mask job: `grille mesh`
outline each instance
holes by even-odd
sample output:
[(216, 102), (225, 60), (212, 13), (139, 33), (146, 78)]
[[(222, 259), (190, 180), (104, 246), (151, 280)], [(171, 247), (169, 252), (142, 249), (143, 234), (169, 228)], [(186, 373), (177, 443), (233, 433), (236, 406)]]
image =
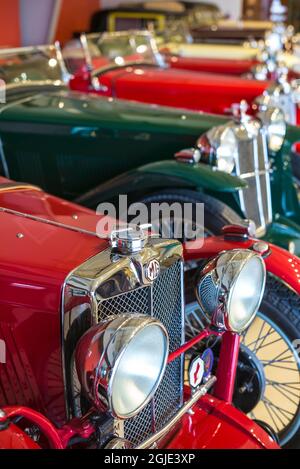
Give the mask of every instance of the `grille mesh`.
[[(170, 352), (175, 350), (182, 344), (183, 332), (182, 290), (181, 286), (182, 278), (182, 263), (178, 261), (160, 274), (152, 286), (143, 287), (99, 302), (98, 313), (99, 322), (111, 314), (138, 313), (150, 315), (160, 320), (168, 331), (170, 342)], [(168, 365), (163, 379), (153, 399), (140, 414), (124, 422), (124, 437), (136, 445), (140, 443), (156, 431), (160, 430), (172, 417), (178, 410), (182, 403), (183, 366), (182, 358), (178, 358)]]
[(212, 280), (210, 275), (208, 275), (201, 280), (200, 287), (200, 294), (202, 302), (206, 311), (208, 311), (212, 314), (215, 308), (217, 295), (218, 293), (216, 288)]

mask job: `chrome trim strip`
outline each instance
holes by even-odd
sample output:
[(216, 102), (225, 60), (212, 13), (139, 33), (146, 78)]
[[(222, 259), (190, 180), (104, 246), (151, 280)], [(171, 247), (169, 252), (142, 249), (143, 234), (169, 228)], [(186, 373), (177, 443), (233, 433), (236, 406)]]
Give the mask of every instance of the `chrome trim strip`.
[(142, 443), (134, 449), (145, 449), (149, 448), (153, 445), (172, 429), (172, 428), (189, 410), (198, 400), (206, 394), (216, 381), (216, 377), (212, 376), (206, 383), (200, 386), (200, 387), (192, 396), (183, 406), (178, 412), (170, 421), (169, 423), (165, 425), (162, 429), (147, 439)]
[(56, 48), (54, 44), (49, 45), (43, 44), (45, 45), (27, 46), (12, 48), (6, 48), (0, 49), (0, 57), (3, 55), (12, 54), (36, 52), (40, 51), (42, 52), (48, 50), (55, 50)]
[(246, 179), (250, 177), (261, 176), (265, 175), (265, 174), (270, 172), (270, 170), (260, 170), (256, 172), (244, 173), (239, 176), (239, 178), (244, 179)]
[(11, 182), (13, 183), (4, 183), (0, 184), (0, 192), (5, 191), (27, 190), (34, 190), (41, 191), (43, 190), (39, 187), (34, 185), (23, 183), (17, 183)]
[[(89, 235), (94, 237), (98, 237), (96, 233), (91, 231), (80, 228), (74, 227), (73, 226), (47, 219), (33, 215), (21, 212), (3, 207), (0, 207), (0, 212), (6, 213), (39, 222), (65, 229), (76, 232)], [(40, 190), (40, 189), (33, 186), (31, 187), (35, 189), (36, 190)]]

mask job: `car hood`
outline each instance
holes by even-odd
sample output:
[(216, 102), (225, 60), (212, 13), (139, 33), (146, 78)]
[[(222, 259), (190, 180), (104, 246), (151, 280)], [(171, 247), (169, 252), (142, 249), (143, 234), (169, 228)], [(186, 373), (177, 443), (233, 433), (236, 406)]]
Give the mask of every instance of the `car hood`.
[[(167, 127), (169, 133), (199, 135), (202, 127), (207, 128), (224, 123), (225, 118), (213, 115), (204, 114), (200, 112), (187, 112), (180, 109), (174, 109), (155, 105), (151, 106), (140, 103), (97, 96), (69, 90), (49, 91), (37, 93), (29, 97), (12, 101), (0, 110), (0, 128), (7, 122), (21, 123), (28, 122), (44, 123), (51, 124), (56, 127), (60, 125), (71, 126), (74, 133), (84, 127), (94, 127), (98, 126), (116, 129), (132, 129), (133, 126), (136, 131), (150, 131), (164, 132)], [(57, 132), (53, 126), (53, 133)]]
[(58, 293), (67, 276), (73, 269), (92, 256), (108, 248), (108, 241), (103, 232), (103, 240), (96, 235), (96, 227), (101, 218), (89, 210), (50, 195), (35, 187), (21, 183), (15, 183), (4, 178), (0, 178), (0, 198), (1, 240), (0, 259), (1, 283), (7, 277), (11, 278), (10, 286), (15, 285), (26, 285), (26, 291), (35, 290), (42, 291), (47, 287), (59, 286)]
[(128, 99), (159, 104), (167, 106), (178, 107), (207, 112), (221, 114), (230, 110), (233, 103), (237, 103), (244, 99), (251, 103), (256, 97), (260, 95), (272, 84), (268, 81), (260, 82), (256, 80), (249, 80), (227, 75), (195, 72), (187, 70), (168, 69), (163, 69), (152, 67), (132, 67), (124, 70), (111, 72), (103, 76), (103, 80), (109, 81), (113, 88), (113, 93), (119, 98)]

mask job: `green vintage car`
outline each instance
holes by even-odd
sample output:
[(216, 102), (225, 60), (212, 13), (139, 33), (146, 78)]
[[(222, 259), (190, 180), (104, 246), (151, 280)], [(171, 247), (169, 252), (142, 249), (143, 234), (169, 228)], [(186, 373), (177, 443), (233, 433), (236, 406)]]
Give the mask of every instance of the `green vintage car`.
[[(120, 194), (128, 194), (129, 202), (144, 201), (148, 203), (155, 201), (205, 202), (205, 227), (208, 233), (218, 233), (225, 223), (238, 223), (243, 218), (252, 219), (256, 225), (256, 234), (300, 254), (300, 210), (288, 155), (285, 150), (300, 134), (298, 128), (285, 125), (280, 110), (269, 109), (261, 116), (265, 125), (252, 118), (237, 117), (233, 120), (224, 117), (98, 97), (69, 91), (66, 84), (68, 77), (59, 47), (52, 46), (6, 50), (0, 51), (0, 78), (6, 82), (6, 102), (0, 107), (1, 171), (7, 177), (40, 185), (49, 192), (94, 208), (101, 202), (115, 199)], [(213, 142), (208, 155), (205, 147), (182, 157), (181, 149), (193, 146), (201, 134), (216, 126), (219, 139)], [(270, 135), (269, 146), (277, 150), (272, 157), (275, 161), (271, 169), (265, 135)]]

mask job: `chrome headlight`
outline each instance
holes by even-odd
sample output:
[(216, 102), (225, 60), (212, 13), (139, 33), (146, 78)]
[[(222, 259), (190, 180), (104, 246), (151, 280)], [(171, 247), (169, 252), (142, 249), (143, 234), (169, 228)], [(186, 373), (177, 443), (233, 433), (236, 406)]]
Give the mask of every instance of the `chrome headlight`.
[(259, 112), (258, 116), (262, 122), (265, 127), (267, 132), (268, 146), (270, 150), (276, 152), (280, 150), (283, 144), (285, 138), (286, 132), (286, 125), (284, 113), (281, 109), (271, 107)]
[(143, 409), (153, 396), (160, 383), (165, 371), (168, 356), (169, 346), (168, 334), (161, 322), (151, 317), (140, 315), (123, 315), (113, 317), (89, 330), (80, 340), (76, 349), (76, 365), (78, 376), (82, 389), (96, 407), (101, 411), (108, 411), (115, 417), (122, 419), (133, 417)]
[(236, 136), (232, 127), (228, 126), (220, 126), (212, 129), (198, 139), (197, 146), (200, 152), (201, 160), (209, 160), (208, 162), (215, 165), (221, 171), (231, 174), (235, 167), (236, 161), (238, 157), (238, 142)]
[(216, 148), (217, 166), (219, 170), (224, 171), (228, 173), (232, 173), (233, 169), (234, 169), (236, 160), (238, 156), (238, 145), (236, 137), (233, 130), (230, 128), (226, 128), (220, 137), (220, 145)]
[(248, 250), (231, 250), (223, 253), (208, 263), (200, 275), (196, 290), (197, 298), (202, 309), (207, 315), (215, 327), (222, 330), (226, 330), (236, 332), (241, 332), (248, 327), (253, 320), (260, 305), (264, 292), (266, 276), (265, 264), (260, 256), (252, 251)]

